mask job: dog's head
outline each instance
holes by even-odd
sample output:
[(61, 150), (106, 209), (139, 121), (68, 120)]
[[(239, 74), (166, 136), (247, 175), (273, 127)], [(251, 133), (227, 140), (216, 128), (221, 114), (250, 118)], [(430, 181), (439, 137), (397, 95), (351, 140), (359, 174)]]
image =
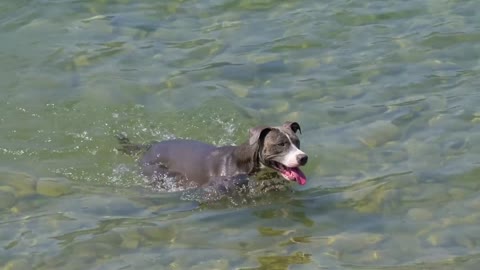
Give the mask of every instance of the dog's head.
[(296, 122), (286, 122), (281, 126), (273, 127), (265, 126), (261, 126), (250, 129), (250, 137), (249, 141), (250, 145), (257, 145), (260, 164), (273, 169), (283, 176), (286, 180), (295, 181), (301, 185), (306, 184), (306, 178), (302, 171), (299, 168), (307, 163), (308, 157), (304, 152), (300, 150), (300, 142), (296, 134), (297, 131), (301, 133), (300, 125)]

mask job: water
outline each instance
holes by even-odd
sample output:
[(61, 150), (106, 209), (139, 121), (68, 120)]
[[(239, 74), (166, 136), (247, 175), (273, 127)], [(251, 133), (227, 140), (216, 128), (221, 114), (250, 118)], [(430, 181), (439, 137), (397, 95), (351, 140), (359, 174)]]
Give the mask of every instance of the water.
[[(0, 4), (0, 267), (8, 269), (476, 269), (480, 261), (480, 181), (480, 114), (479, 105), (480, 45), (480, 1), (370, 1), (275, 1), (271, 0), (211, 1), (130, 1), (4, 0)], [(198, 194), (185, 192), (160, 192), (148, 189), (136, 171), (135, 160), (116, 152), (115, 133), (126, 132), (132, 140), (143, 142), (173, 138), (192, 138), (216, 144), (236, 144), (246, 140), (248, 128), (261, 124), (277, 125), (287, 120), (300, 122), (302, 147), (311, 157), (304, 171), (309, 179), (306, 187), (292, 186), (293, 191), (273, 192), (255, 197), (238, 197), (199, 204)]]

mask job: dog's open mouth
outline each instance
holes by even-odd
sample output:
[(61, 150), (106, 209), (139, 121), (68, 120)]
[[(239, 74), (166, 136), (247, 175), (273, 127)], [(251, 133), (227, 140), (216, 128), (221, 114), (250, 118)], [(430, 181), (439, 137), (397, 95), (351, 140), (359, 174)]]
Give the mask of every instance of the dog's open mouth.
[(291, 181), (295, 181), (300, 185), (305, 185), (307, 180), (306, 177), (302, 171), (297, 167), (287, 167), (280, 163), (276, 161), (272, 162), (272, 167), (276, 170), (286, 179)]

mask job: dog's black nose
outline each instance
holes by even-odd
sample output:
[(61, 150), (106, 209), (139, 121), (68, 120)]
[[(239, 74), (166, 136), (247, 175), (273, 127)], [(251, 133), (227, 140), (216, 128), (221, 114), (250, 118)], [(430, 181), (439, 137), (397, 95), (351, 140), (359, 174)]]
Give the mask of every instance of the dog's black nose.
[(300, 154), (302, 155), (298, 155), (297, 157), (297, 161), (301, 166), (302, 164), (302, 166), (306, 164), (308, 160), (308, 156), (305, 154)]

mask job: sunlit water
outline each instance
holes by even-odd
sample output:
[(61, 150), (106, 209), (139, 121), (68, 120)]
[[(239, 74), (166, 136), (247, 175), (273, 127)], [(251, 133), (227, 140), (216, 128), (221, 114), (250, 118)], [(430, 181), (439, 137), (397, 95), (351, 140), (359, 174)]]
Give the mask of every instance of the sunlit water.
[[(2, 0), (0, 10), (0, 269), (397, 269), (478, 269), (480, 258), (480, 91), (480, 2), (431, 0), (389, 1), (248, 1), (150, 1)], [(240, 143), (247, 139), (248, 128), (262, 124), (277, 125), (287, 120), (300, 122), (302, 149), (310, 155), (304, 171), (309, 179), (307, 185), (274, 192), (220, 196), (200, 190), (169, 192), (152, 190), (138, 173), (135, 159), (118, 153), (114, 135), (124, 131), (133, 141), (142, 143), (173, 138), (192, 138), (218, 145)]]

